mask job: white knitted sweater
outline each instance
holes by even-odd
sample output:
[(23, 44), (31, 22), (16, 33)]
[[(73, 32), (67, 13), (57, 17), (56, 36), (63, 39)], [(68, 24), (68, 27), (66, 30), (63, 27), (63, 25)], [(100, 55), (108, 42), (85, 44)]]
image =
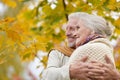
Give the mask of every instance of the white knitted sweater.
[(81, 58), (85, 57), (83, 56), (88, 56), (88, 58), (87, 62), (93, 61), (97, 61), (102, 63), (106, 63), (105, 59), (105, 55), (109, 55), (108, 56), (111, 60), (113, 63), (114, 64), (115, 64), (113, 54), (113, 48), (110, 44), (109, 40), (108, 40), (104, 38), (100, 38), (96, 39), (87, 43), (83, 45), (78, 47), (72, 54), (69, 60), (69, 64), (70, 63), (76, 59)]

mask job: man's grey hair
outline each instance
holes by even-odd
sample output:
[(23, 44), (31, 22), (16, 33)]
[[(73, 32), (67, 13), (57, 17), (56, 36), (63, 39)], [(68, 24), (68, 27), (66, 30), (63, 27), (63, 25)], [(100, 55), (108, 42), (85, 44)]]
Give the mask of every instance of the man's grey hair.
[(75, 19), (73, 18), (83, 21), (84, 26), (89, 28), (94, 31), (94, 32), (98, 34), (103, 35), (109, 38), (112, 34), (114, 29), (114, 26), (109, 22), (108, 22), (103, 18), (99, 16), (95, 15), (82, 12), (74, 12), (76, 13), (71, 13), (68, 17), (69, 21), (71, 19)]

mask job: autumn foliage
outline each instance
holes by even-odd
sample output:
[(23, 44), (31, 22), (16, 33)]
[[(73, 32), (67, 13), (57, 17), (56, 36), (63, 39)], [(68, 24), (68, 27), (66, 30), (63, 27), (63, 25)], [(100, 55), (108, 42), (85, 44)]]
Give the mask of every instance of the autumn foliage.
[[(15, 70), (10, 74), (12, 75), (21, 73), (22, 68), (21, 64), (25, 61), (30, 61), (37, 57), (37, 52), (40, 50), (46, 52), (47, 52), (53, 47), (57, 44), (61, 44), (62, 45), (66, 44), (65, 39), (64, 31), (62, 27), (62, 26), (67, 20), (68, 14), (73, 13), (71, 12), (76, 12), (81, 11), (79, 12), (95, 13), (98, 15), (102, 16), (109, 21), (115, 26), (115, 31), (112, 37), (111, 36), (111, 40), (115, 40), (117, 43), (115, 47), (114, 56), (115, 54), (116, 66), (119, 70), (120, 68), (120, 39), (118, 38), (120, 35), (120, 1), (114, 0), (51, 0), (51, 3), (50, 0), (38, 0), (38, 2), (30, 0), (2, 0), (2, 3), (8, 6), (9, 10), (8, 11), (0, 21), (0, 80), (8, 80), (11, 78), (7, 76), (7, 72), (8, 72), (10, 67), (11, 67)], [(44, 56), (41, 61), (46, 67), (47, 57), (48, 56)], [(115, 18), (114, 18), (112, 13), (117, 13)], [(32, 8), (30, 8), (30, 5), (35, 6)]]

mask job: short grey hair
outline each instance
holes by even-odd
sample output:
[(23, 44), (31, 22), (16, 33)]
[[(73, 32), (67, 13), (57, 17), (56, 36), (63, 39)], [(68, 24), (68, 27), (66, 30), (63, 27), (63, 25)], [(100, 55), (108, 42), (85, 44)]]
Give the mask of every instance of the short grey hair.
[(103, 35), (109, 38), (112, 34), (114, 30), (114, 26), (109, 22), (108, 22), (102, 17), (96, 15), (90, 14), (83, 12), (74, 12), (76, 13), (72, 13), (68, 16), (68, 20), (75, 18), (79, 20), (83, 21), (85, 27), (87, 27), (94, 31), (94, 32), (98, 34)]

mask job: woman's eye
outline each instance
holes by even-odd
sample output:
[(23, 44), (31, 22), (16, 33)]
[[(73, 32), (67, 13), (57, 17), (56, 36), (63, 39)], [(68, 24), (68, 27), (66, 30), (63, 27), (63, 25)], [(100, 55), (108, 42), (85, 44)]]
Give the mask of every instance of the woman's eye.
[(81, 27), (78, 26), (75, 28), (79, 29)]

